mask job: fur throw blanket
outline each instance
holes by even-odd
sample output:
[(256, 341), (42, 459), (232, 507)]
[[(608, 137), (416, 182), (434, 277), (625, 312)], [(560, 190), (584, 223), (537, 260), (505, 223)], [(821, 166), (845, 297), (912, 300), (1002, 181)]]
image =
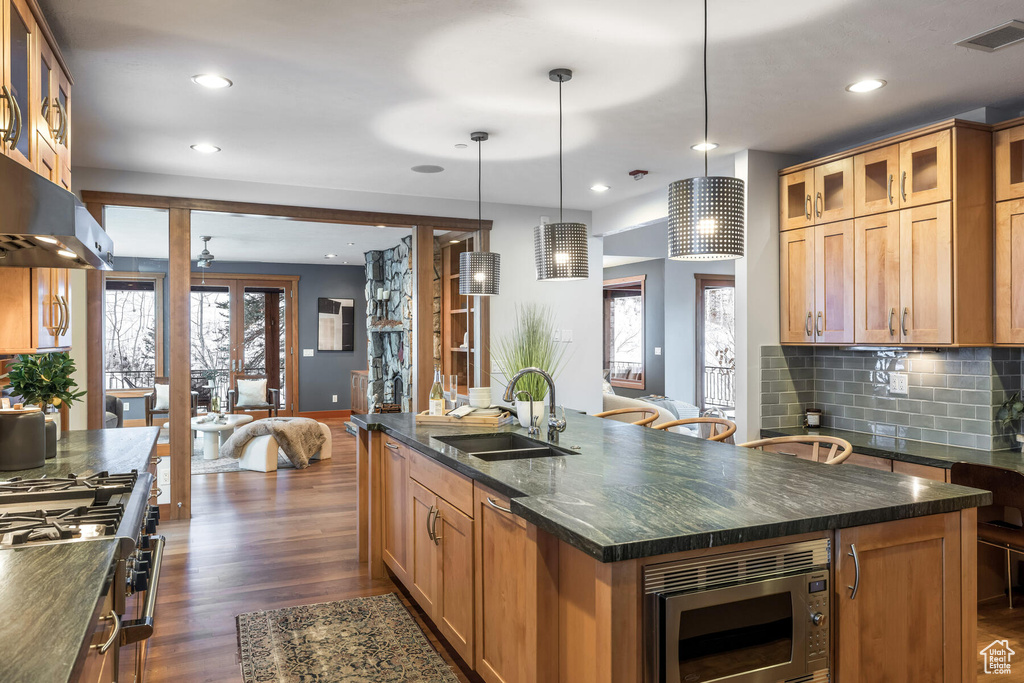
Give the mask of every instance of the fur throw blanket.
[(255, 437), (265, 435), (273, 436), (280, 448), (298, 470), (308, 467), (310, 458), (320, 450), (326, 440), (318, 422), (308, 418), (283, 417), (256, 420), (241, 426), (220, 446), (220, 456), (238, 459), (242, 457), (246, 445)]

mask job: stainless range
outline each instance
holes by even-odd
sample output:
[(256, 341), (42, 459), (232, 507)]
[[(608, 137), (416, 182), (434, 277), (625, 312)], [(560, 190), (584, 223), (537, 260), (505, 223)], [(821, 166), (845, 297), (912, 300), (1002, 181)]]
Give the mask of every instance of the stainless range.
[(119, 541), (113, 568), (112, 600), (118, 627), (113, 637), (120, 646), (115, 661), (119, 681), (143, 681), (148, 639), (153, 633), (156, 600), (165, 539), (155, 534), (160, 515), (157, 506), (150, 504), (154, 478), (148, 473), (133, 472), (125, 474), (110, 474), (103, 472), (87, 477), (70, 476), (63, 478), (13, 479), (0, 483), (0, 550), (34, 544), (88, 542), (93, 539), (115, 537)]

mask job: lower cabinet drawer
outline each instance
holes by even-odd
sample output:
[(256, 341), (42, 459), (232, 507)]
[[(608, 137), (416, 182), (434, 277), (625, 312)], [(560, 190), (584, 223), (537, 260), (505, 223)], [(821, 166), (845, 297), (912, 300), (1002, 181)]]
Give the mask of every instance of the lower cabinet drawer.
[[(99, 611), (99, 616), (87, 638), (89, 648), (77, 679), (82, 683), (109, 683), (118, 680), (119, 629), (119, 622), (113, 618), (113, 596), (112, 589), (104, 599)], [(104, 652), (99, 651), (109, 642)]]
[(416, 480), (465, 514), (473, 517), (473, 483), (471, 479), (455, 471), (412, 449), (408, 449), (410, 460), (410, 477)]
[(842, 465), (855, 465), (883, 471), (893, 471), (893, 462), (889, 459), (873, 456), (865, 455), (857, 453), (852, 453)]
[(949, 470), (942, 468), (901, 461), (893, 461), (892, 463), (894, 472), (910, 475), (941, 482), (948, 482)]

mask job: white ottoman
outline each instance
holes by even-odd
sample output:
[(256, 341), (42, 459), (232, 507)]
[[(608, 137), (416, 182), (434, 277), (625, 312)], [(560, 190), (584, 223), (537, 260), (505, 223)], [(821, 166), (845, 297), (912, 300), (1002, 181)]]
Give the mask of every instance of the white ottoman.
[[(250, 440), (243, 450), (243, 454), (239, 461), (239, 469), (246, 470), (268, 472), (277, 470), (279, 444), (272, 435), (261, 435)], [(310, 460), (320, 460), (332, 458), (332, 438), (330, 429), (326, 424), (317, 423), (325, 437), (325, 441), (320, 451), (312, 456)]]

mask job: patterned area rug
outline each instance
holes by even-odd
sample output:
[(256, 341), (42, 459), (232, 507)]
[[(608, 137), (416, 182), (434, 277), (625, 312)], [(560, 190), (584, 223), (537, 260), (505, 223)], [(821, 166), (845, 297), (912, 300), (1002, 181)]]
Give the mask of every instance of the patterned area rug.
[(286, 683), (458, 683), (458, 678), (433, 647), (395, 594), (376, 596), (243, 614), (237, 617), (243, 683), (271, 682)]

